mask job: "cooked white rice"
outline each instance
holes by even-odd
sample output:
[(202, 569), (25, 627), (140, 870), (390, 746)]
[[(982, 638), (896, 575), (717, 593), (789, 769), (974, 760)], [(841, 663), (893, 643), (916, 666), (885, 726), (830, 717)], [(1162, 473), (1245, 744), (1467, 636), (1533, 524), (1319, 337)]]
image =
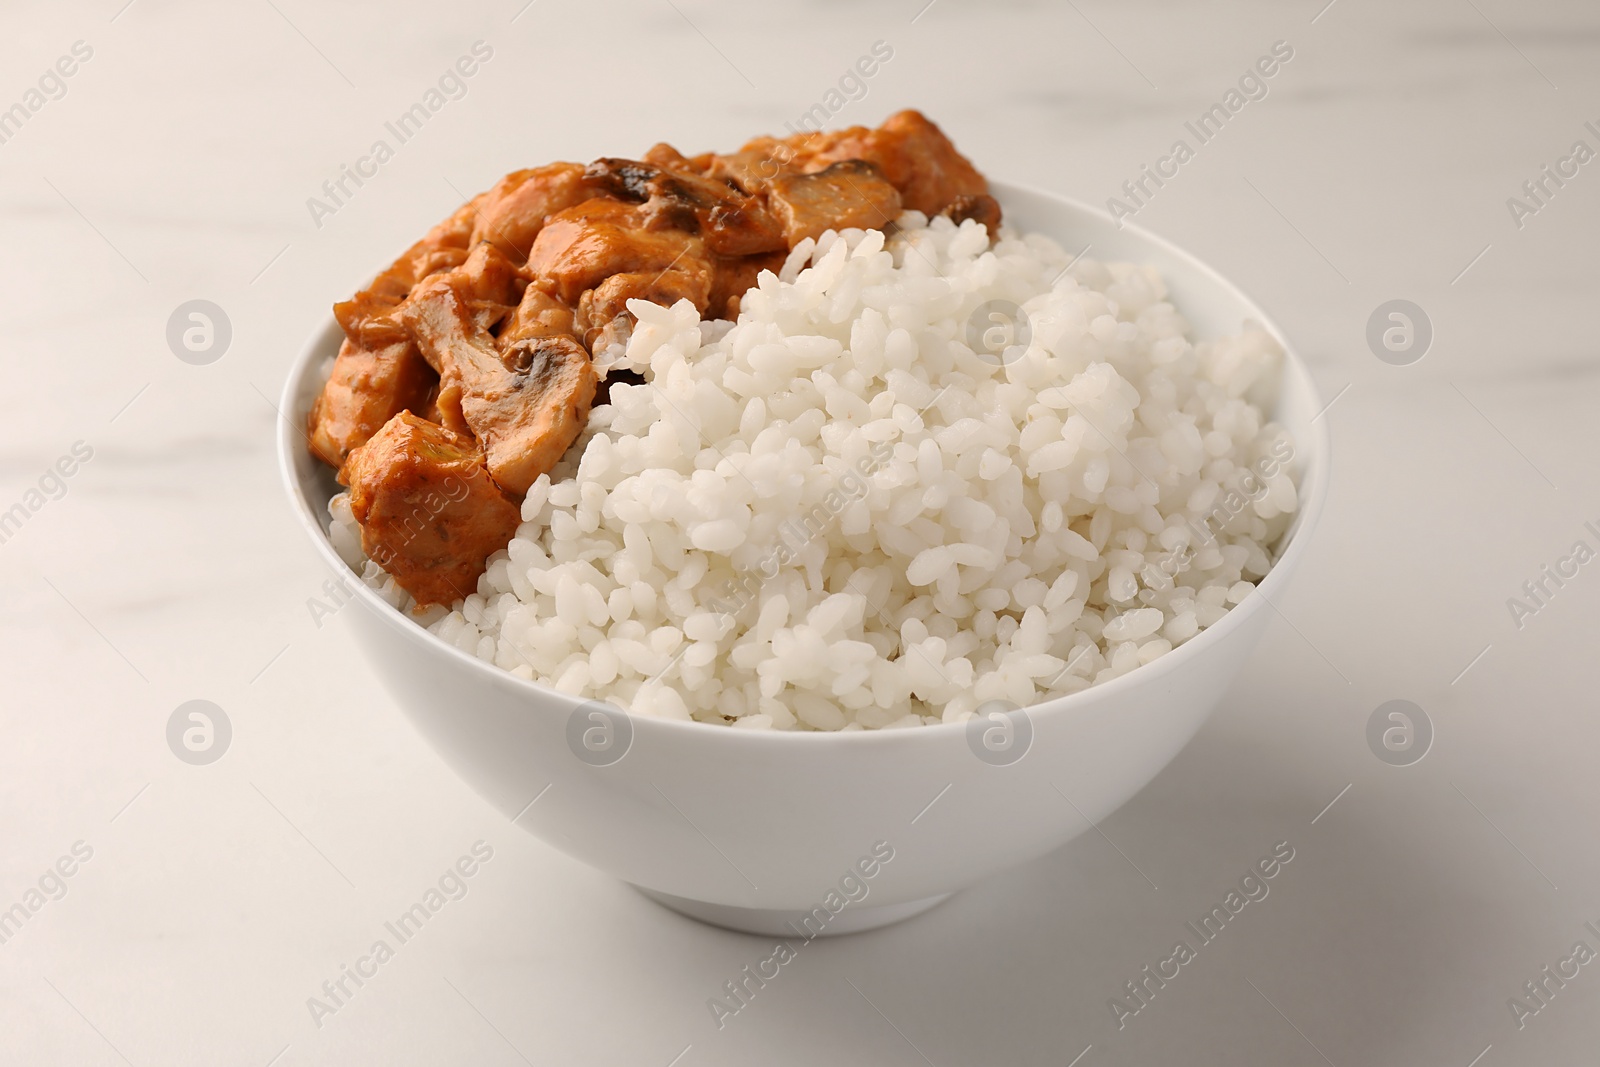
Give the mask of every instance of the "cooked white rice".
[[(440, 638), (520, 676), (578, 696), (606, 700), (633, 713), (755, 728), (857, 730), (965, 720), (989, 700), (1027, 705), (1113, 678), (1155, 660), (1216, 622), (1264, 576), (1297, 504), (1290, 437), (1263, 414), (1276, 392), (1282, 351), (1270, 334), (1248, 322), (1237, 336), (1195, 343), (1154, 268), (1070, 258), (1052, 239), (1006, 231), (992, 248), (982, 226), (907, 213), (894, 236), (856, 229), (806, 242), (746, 296), (738, 323), (702, 323), (687, 301), (671, 309), (634, 301), (638, 324), (619, 362), (645, 373), (646, 385), (616, 385), (559, 467), (526, 494), (518, 536), (491, 560), (474, 596), (420, 618)], [(985, 358), (967, 346), (969, 317), (991, 299), (1020, 304), (1032, 330), (1028, 347)], [(362, 557), (344, 496), (332, 502), (334, 543), (354, 566)], [(410, 599), (369, 561), (364, 577), (399, 608)]]

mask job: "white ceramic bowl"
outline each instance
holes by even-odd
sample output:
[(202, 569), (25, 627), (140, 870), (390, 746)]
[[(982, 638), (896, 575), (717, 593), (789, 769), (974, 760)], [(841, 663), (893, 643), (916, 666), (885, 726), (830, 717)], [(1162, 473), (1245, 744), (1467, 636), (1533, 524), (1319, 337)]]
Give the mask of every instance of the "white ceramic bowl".
[[(634, 885), (671, 908), (709, 922), (760, 933), (837, 933), (869, 928), (915, 914), (996, 871), (1052, 851), (1106, 816), (1146, 785), (1192, 737), (1242, 667), (1299, 564), (1322, 510), (1329, 477), (1329, 443), (1312, 380), (1288, 341), (1252, 301), (1208, 266), (1151, 234), (1062, 197), (996, 182), (1009, 224), (1051, 235), (1071, 252), (1156, 264), (1198, 337), (1219, 336), (1254, 318), (1276, 334), (1290, 354), (1274, 416), (1294, 434), (1302, 507), (1277, 564), (1253, 594), (1212, 627), (1157, 661), (1107, 683), (1026, 709), (1033, 740), (1019, 760), (1002, 766), (980, 759), (963, 725), (845, 734), (747, 731), (642, 717), (626, 720), (632, 736), (621, 758), (602, 766), (580, 759), (567, 739), (589, 725), (581, 701), (516, 677), (445, 644), (358, 584), (351, 626), (373, 669), (412, 722), (464, 779), (519, 825), (567, 853)], [(330, 321), (298, 357), (285, 388), (279, 434), (281, 467), (291, 503), (321, 560), (336, 573), (349, 573), (327, 540), (326, 502), (337, 487), (329, 470), (309, 455), (302, 427), (340, 333)]]

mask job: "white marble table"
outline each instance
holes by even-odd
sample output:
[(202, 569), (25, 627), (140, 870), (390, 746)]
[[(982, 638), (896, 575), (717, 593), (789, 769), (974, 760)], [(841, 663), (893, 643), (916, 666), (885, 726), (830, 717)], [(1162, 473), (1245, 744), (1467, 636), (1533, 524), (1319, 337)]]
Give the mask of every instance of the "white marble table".
[[(935, 1064), (1547, 1064), (1591, 1062), (1600, 1043), (1600, 965), (1582, 966), (1519, 1024), (1507, 1002), (1600, 928), (1595, 703), (1600, 565), (1584, 566), (1518, 627), (1506, 603), (1600, 524), (1594, 311), (1600, 162), (1581, 166), (1518, 223), (1506, 201), (1583, 141), (1600, 150), (1600, 13), (1575, 2), (1304, 0), (1206, 5), (1098, 0), (756, 5), (479, 0), (423, 5), (75, 0), (0, 13), (0, 109), (85, 43), (0, 151), (0, 322), (5, 372), (0, 511), (22, 502), (28, 517), (0, 546), (5, 690), (0, 701), (0, 906), (40, 904), (0, 948), (0, 1062), (8, 1064)], [(662, 137), (689, 149), (727, 146), (800, 117), (878, 40), (894, 54), (834, 120), (874, 122), (901, 106), (923, 107), (991, 174), (1102, 202), (1158, 158), (1278, 40), (1294, 57), (1139, 210), (1137, 219), (1209, 259), (1260, 298), (1301, 345), (1330, 401), (1337, 460), (1329, 522), (1258, 656), (1200, 737), (1136, 800), (1066, 848), (897, 927), (815, 946), (720, 1032), (704, 1002), (765, 945), (683, 920), (521, 832), (469, 792), (405, 724), (358, 659), (342, 620), (311, 617), (325, 577), (284, 507), (271, 446), (275, 399), (291, 356), (351, 284), (470, 193), (516, 165), (638, 151)], [(1279, 840), (1296, 853), (1271, 890), (1119, 1030), (1106, 1005)], [(494, 851), (453, 903), (331, 1015), (314, 1021), (306, 1001), (479, 839)], [(494, 50), (452, 100), (330, 213), (306, 206), (479, 39)], [(1424, 761), (1395, 768), (1368, 750), (1367, 718), (1391, 698), (1421, 705), (1437, 735)], [(1420, 363), (1389, 366), (1367, 348), (1368, 315), (1397, 297), (1424, 307), (1436, 336)], [(167, 718), (192, 698), (225, 708), (234, 736), (221, 762), (190, 767), (168, 751)], [(190, 366), (168, 350), (167, 317), (192, 298), (225, 308), (233, 338), (221, 360)], [(93, 455), (59, 483), (45, 473), (78, 443)]]

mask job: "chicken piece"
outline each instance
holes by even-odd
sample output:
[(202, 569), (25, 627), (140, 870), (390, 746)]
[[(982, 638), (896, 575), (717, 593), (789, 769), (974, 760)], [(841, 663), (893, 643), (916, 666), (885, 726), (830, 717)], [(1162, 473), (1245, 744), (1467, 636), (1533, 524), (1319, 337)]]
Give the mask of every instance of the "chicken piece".
[(401, 411), (425, 411), (439, 378), (424, 360), (414, 343), (408, 338), (371, 349), (348, 338), (344, 339), (327, 383), (313, 403), (308, 419), (307, 432), (311, 451), (328, 464), (339, 469), (353, 450), (365, 444), (384, 424)]
[(763, 255), (732, 258), (719, 258), (716, 262), (705, 317), (734, 320), (738, 318), (743, 295), (757, 284), (760, 272), (769, 270), (776, 274), (780, 271), (787, 257), (787, 252), (779, 251)]
[(736, 153), (716, 155), (708, 169), (708, 174), (731, 182), (747, 192), (758, 193), (779, 175), (815, 172), (845, 159), (868, 159), (876, 144), (872, 139), (876, 131), (856, 125), (842, 130), (797, 134), (781, 139), (762, 135), (749, 141)]
[(398, 411), (423, 411), (436, 380), (395, 312), (419, 279), (458, 266), (467, 259), (467, 246), (481, 196), (463, 206), (432, 230), (352, 298), (334, 305), (334, 315), (347, 336), (328, 381), (314, 404), (307, 424), (312, 450), (331, 466), (340, 467), (352, 449), (361, 446)]
[(535, 285), (562, 302), (575, 307), (583, 292), (596, 288), (613, 274), (681, 269), (688, 272), (711, 274), (712, 258), (700, 236), (673, 228), (652, 229), (644, 206), (606, 198), (596, 198), (550, 217), (536, 239), (525, 269)]
[(538, 233), (547, 217), (596, 196), (592, 183), (585, 180), (585, 167), (575, 163), (555, 163), (542, 167), (517, 171), (507, 175), (486, 194), (471, 233), (472, 245), (487, 241), (517, 265), (524, 263)]
[(405, 411), (394, 416), (367, 442), (351, 454), (345, 470), (353, 516), (360, 525), (363, 550), (415, 598), (418, 606), (452, 603), (475, 591), (488, 556), (507, 545), (520, 523), (520, 509), (489, 477), (475, 442)]
[(562, 336), (531, 337), (514, 343), (502, 356), (492, 336), (475, 322), (469, 302), (458, 289), (462, 280), (444, 275), (427, 280), (407, 302), (402, 316), (429, 362), (441, 369), (440, 409), (459, 408), (460, 416), (484, 450), (490, 475), (506, 490), (522, 495), (538, 476), (550, 470), (582, 431), (594, 396), (596, 377), (587, 352), (573, 338)]
[(859, 160), (844, 160), (816, 172), (780, 175), (766, 184), (765, 191), (773, 214), (782, 225), (788, 246), (792, 248), (806, 237), (816, 238), (829, 229), (840, 231), (850, 227), (884, 229), (900, 215), (901, 196), (875, 165)]
[(675, 228), (702, 235), (707, 248), (717, 255), (733, 256), (768, 252), (785, 248), (782, 230), (759, 197), (749, 195), (726, 182), (702, 176), (689, 169), (674, 169), (652, 163), (605, 157), (590, 164), (585, 174), (596, 186), (615, 198), (644, 204), (642, 217), (650, 228)]
[(959, 196), (988, 194), (987, 182), (938, 127), (918, 111), (904, 110), (889, 117), (869, 138), (869, 150), (860, 157), (879, 166), (888, 179), (901, 193), (906, 207), (932, 216), (942, 210)]
[(713, 274), (709, 271), (688, 271), (674, 268), (662, 271), (652, 271), (612, 275), (597, 287), (581, 295), (574, 320), (575, 329), (591, 352), (599, 353), (614, 343), (624, 343), (631, 334), (633, 317), (626, 307), (627, 300), (640, 299), (664, 306), (671, 306), (681, 299), (689, 299), (702, 314), (708, 310)]
[(939, 213), (959, 196), (988, 194), (987, 182), (938, 127), (919, 112), (910, 109), (894, 114), (875, 130), (857, 126), (841, 130), (801, 134), (781, 140), (766, 137), (753, 139), (739, 152), (711, 165), (710, 176), (732, 178), (748, 192), (784, 172), (812, 173), (844, 160), (863, 160), (877, 165), (887, 180), (900, 192), (905, 207), (931, 215)]
[(573, 310), (535, 286), (528, 284), (518, 306), (497, 336), (497, 345), (503, 354), (519, 342), (537, 338), (575, 335)]
[(707, 165), (713, 157), (709, 152), (693, 159), (684, 156), (673, 146), (664, 142), (659, 142), (648, 150), (640, 157), (641, 161), (658, 167), (686, 171), (703, 175)]
[(462, 294), (475, 303), (499, 305), (509, 309), (517, 305), (527, 284), (516, 263), (503, 254), (493, 242), (483, 242), (475, 245), (465, 262), (448, 274), (454, 280), (459, 280)]
[(770, 137), (761, 137), (750, 142), (737, 153), (711, 155), (704, 172), (709, 177), (727, 182), (749, 194), (759, 194), (772, 179), (783, 173), (799, 173), (798, 168), (790, 165), (799, 155), (786, 144)]
[(438, 225), (349, 300), (334, 304), (334, 315), (350, 340), (374, 349), (409, 338), (394, 312), (418, 282), (432, 274), (458, 266), (466, 260), (478, 209), (485, 197), (480, 194)]
[(998, 235), (1001, 216), (1001, 210), (998, 202), (992, 196), (985, 194), (970, 195), (964, 194), (955, 198), (941, 213), (958, 225), (971, 218), (986, 226), (992, 240)]
[(484, 242), (475, 246), (465, 262), (454, 270), (446, 273), (468, 304), (478, 328), (491, 332), (513, 313), (529, 283), (516, 265), (491, 242)]

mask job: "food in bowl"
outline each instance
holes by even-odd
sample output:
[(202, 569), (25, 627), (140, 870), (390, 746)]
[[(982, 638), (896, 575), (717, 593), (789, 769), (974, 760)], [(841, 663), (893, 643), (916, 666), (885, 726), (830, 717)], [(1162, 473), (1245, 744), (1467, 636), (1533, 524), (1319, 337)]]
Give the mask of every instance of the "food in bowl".
[[(735, 156), (686, 158), (660, 145), (638, 163), (608, 160), (551, 179), (610, 191), (527, 220), (557, 200), (540, 200), (497, 238), (483, 219), (509, 217), (492, 193), (432, 251), (414, 251), (339, 316), (347, 341), (311, 419), (313, 446), (351, 488), (331, 501), (333, 544), (385, 597), (447, 641), (528, 680), (641, 714), (758, 729), (865, 730), (967, 720), (994, 700), (1021, 707), (1122, 675), (1171, 651), (1223, 617), (1266, 574), (1298, 504), (1293, 439), (1264, 413), (1277, 394), (1283, 351), (1264, 328), (1195, 341), (1155, 269), (1070, 255), (1050, 238), (1006, 229), (981, 177), (922, 116), (904, 112), (880, 128), (823, 135), (831, 149), (760, 139)], [(694, 288), (673, 276), (690, 256), (711, 274)], [(368, 373), (379, 352), (410, 375)], [(362, 392), (370, 380), (406, 386)], [(904, 151), (910, 129), (925, 152)]]
[[(450, 603), (470, 593), (490, 549), (509, 540), (508, 507), (559, 460), (581, 431), (603, 383), (590, 355), (618, 349), (632, 330), (631, 300), (688, 301), (709, 318), (736, 317), (741, 294), (803, 240), (854, 227), (892, 226), (903, 208), (998, 224), (1000, 212), (982, 177), (934, 124), (916, 111), (903, 111), (879, 127), (753, 140), (735, 154), (688, 157), (658, 143), (639, 161), (606, 157), (586, 166), (565, 162), (511, 173), (439, 224), (354, 297), (333, 307), (345, 339), (307, 419), (308, 446), (349, 485), (364, 549), (421, 605)], [(475, 461), (482, 480), (459, 500), (433, 491)], [(418, 513), (414, 503), (425, 496), (437, 502)]]

